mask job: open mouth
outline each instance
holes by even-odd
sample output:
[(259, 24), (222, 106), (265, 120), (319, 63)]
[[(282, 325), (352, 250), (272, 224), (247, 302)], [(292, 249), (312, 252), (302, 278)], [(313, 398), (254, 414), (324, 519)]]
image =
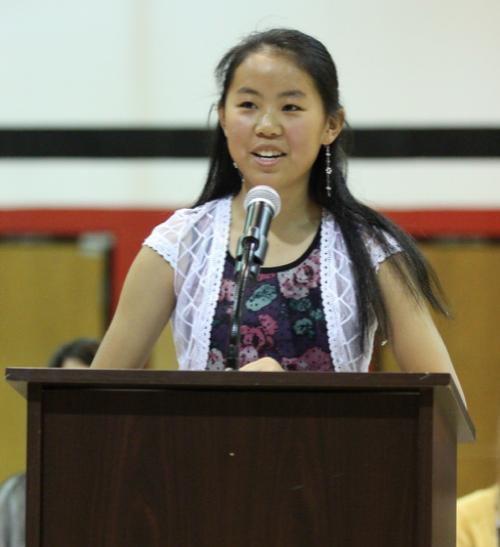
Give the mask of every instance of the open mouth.
[(274, 151), (270, 152), (254, 152), (251, 154), (258, 158), (266, 160), (270, 160), (275, 159), (282, 157), (283, 157), (287, 154), (279, 152)]

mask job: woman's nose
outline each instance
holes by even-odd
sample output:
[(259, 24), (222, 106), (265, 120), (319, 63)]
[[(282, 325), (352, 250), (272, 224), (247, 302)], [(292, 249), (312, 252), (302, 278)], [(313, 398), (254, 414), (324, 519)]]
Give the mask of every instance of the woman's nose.
[(262, 114), (262, 115), (257, 121), (255, 129), (257, 134), (266, 137), (272, 137), (281, 135), (282, 129), (281, 124), (273, 112), (267, 111)]

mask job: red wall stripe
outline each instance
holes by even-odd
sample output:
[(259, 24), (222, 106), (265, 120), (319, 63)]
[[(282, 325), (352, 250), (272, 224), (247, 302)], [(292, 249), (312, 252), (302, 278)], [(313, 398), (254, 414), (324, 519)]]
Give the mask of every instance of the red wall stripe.
[(0, 212), (0, 235), (33, 234), (60, 236), (75, 236), (88, 232), (105, 232), (111, 235), (115, 242), (112, 253), (111, 264), (111, 304), (112, 310), (116, 307), (123, 282), (132, 261), (140, 247), (143, 240), (150, 232), (152, 228), (170, 216), (171, 212), (154, 210), (115, 210), (91, 209), (51, 210), (28, 209), (24, 210), (9, 210)]
[(447, 210), (384, 211), (386, 215), (412, 235), (417, 238), (444, 236), (496, 238), (500, 237), (500, 210)]
[[(112, 255), (111, 303), (113, 310), (117, 303), (120, 291), (128, 269), (142, 242), (154, 226), (164, 221), (173, 212), (164, 210), (106, 209), (17, 209), (0, 211), (0, 236), (16, 235), (29, 233), (33, 234), (61, 236), (75, 236), (87, 232), (105, 232), (113, 236), (115, 243)], [(436, 237), (440, 236), (500, 238), (500, 210), (424, 210), (384, 211), (391, 219), (416, 238)]]

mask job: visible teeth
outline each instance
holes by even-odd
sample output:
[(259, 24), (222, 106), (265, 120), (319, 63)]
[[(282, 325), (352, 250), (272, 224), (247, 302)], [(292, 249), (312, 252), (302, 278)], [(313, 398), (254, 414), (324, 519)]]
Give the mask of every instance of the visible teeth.
[(278, 152), (272, 151), (262, 151), (255, 154), (261, 157), (271, 158), (278, 157), (282, 155), (283, 154)]

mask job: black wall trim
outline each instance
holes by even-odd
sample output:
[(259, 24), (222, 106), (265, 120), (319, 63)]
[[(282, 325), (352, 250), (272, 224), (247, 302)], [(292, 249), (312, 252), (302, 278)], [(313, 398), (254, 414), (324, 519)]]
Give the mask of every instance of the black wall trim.
[[(48, 129), (0, 129), (0, 158), (205, 158), (210, 150), (211, 132), (206, 129), (130, 128), (93, 128), (77, 129), (52, 128)], [(440, 158), (500, 158), (500, 128), (434, 128), (430, 129), (416, 128), (367, 128), (352, 129), (351, 157), (366, 158), (415, 158), (419, 157)]]

